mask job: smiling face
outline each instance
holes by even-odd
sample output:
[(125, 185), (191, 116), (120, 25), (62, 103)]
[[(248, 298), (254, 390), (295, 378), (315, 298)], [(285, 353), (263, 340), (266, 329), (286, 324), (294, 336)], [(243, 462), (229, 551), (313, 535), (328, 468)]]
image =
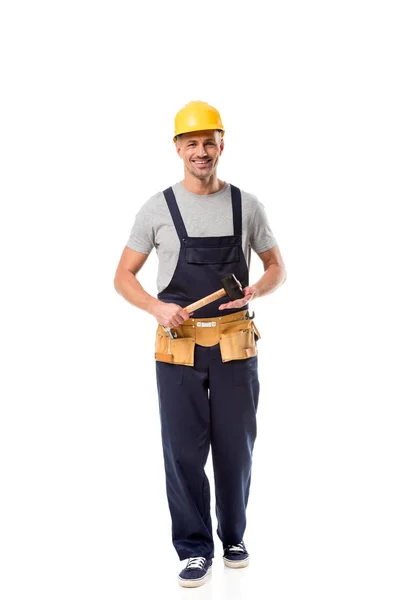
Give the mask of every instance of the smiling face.
[(183, 160), (185, 171), (194, 177), (201, 180), (208, 180), (216, 174), (216, 169), (219, 158), (223, 150), (224, 142), (219, 131), (215, 130), (199, 131), (183, 134), (178, 137), (176, 143), (176, 148), (179, 155)]

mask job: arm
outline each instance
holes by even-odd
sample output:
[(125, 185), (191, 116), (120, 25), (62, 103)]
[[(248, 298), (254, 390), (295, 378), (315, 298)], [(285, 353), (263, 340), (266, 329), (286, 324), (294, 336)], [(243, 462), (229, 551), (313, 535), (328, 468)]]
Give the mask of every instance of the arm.
[(278, 245), (262, 253), (258, 254), (263, 263), (264, 269), (264, 273), (257, 283), (255, 283), (253, 287), (255, 290), (253, 299), (266, 295), (272, 292), (286, 281), (286, 270)]
[(146, 261), (149, 255), (135, 251), (126, 246), (123, 251), (114, 278), (114, 286), (117, 292), (127, 300), (131, 304), (148, 312), (150, 307), (157, 299), (146, 292), (137, 279), (136, 276)]
[(220, 310), (228, 308), (240, 308), (250, 301), (268, 294), (272, 292), (286, 281), (286, 270), (278, 247), (277, 245), (269, 250), (258, 254), (263, 263), (264, 269), (264, 273), (260, 279), (254, 285), (243, 288), (245, 294), (244, 298), (218, 306)]
[(139, 308), (144, 310), (155, 317), (158, 323), (167, 327), (176, 327), (189, 318), (189, 314), (176, 304), (169, 303), (165, 303), (152, 296), (146, 292), (139, 282), (136, 276), (146, 261), (149, 255), (138, 252), (126, 246), (123, 251), (114, 278), (114, 286), (117, 292), (127, 300), (131, 304)]

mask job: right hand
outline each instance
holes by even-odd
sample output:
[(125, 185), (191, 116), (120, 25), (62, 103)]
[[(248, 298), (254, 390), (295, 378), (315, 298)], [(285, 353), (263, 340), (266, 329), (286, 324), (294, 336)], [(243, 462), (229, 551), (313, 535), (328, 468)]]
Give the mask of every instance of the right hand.
[(152, 308), (151, 313), (156, 319), (159, 324), (166, 327), (172, 328), (177, 327), (182, 324), (188, 319), (190, 318), (190, 314), (177, 304), (169, 303), (158, 301)]

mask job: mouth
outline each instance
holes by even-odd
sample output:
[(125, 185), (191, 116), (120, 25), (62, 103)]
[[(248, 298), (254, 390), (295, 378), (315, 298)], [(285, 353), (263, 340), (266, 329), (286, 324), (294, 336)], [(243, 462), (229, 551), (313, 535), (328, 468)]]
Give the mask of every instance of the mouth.
[(201, 160), (193, 160), (192, 162), (197, 166), (201, 168), (202, 167), (209, 165), (209, 164), (211, 161), (211, 159), (206, 159)]

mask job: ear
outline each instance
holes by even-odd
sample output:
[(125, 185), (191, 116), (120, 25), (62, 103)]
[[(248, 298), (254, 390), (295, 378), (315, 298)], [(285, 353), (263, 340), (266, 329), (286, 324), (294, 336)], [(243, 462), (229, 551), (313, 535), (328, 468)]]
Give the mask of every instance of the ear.
[(178, 155), (182, 158), (181, 153), (181, 149), (182, 151), (181, 145), (177, 142), (175, 142), (175, 144), (176, 150)]
[(224, 149), (224, 140), (225, 139), (221, 138), (220, 147), (220, 153), (221, 155)]

